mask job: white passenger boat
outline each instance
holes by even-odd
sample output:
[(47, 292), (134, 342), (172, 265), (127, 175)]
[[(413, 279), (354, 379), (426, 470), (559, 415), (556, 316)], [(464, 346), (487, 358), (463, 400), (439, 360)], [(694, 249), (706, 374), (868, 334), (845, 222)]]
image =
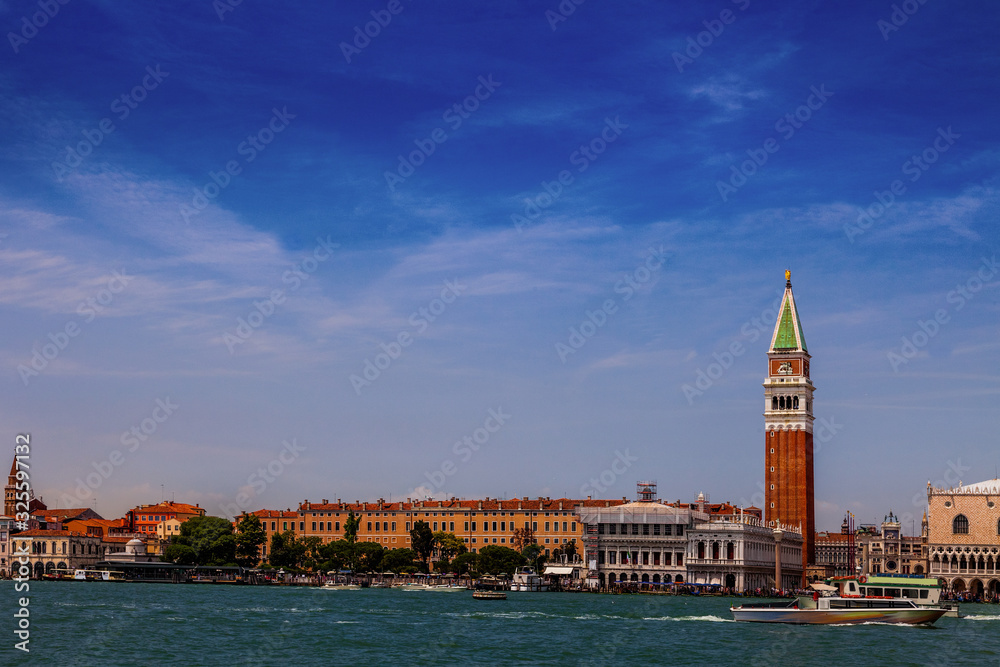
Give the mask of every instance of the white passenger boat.
[(794, 599), (771, 603), (750, 603), (731, 608), (735, 621), (799, 624), (851, 624), (866, 623), (931, 624), (946, 613), (947, 609), (918, 605), (913, 599), (901, 597), (862, 595), (858, 580), (852, 577), (835, 580), (836, 586), (825, 584), (811, 584), (815, 591), (812, 596), (800, 596)]
[(535, 592), (547, 592), (548, 586), (542, 578), (531, 566), (522, 566), (514, 574), (510, 589), (512, 591)]

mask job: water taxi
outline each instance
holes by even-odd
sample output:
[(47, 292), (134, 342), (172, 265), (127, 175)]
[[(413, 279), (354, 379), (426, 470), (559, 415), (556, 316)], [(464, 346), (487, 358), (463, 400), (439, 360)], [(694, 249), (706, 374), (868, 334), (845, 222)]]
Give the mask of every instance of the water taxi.
[(797, 624), (851, 624), (866, 623), (931, 624), (946, 613), (947, 609), (920, 605), (913, 599), (905, 597), (878, 596), (862, 594), (860, 581), (853, 577), (830, 580), (838, 585), (822, 584), (812, 584), (813, 596), (802, 596), (789, 600), (773, 603), (751, 603), (731, 608), (735, 621)]

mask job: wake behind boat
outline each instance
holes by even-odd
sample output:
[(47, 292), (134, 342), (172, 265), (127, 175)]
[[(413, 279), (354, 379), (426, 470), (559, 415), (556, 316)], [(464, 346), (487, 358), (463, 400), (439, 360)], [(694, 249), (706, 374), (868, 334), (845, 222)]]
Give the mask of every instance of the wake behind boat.
[(871, 622), (909, 624), (931, 624), (946, 613), (946, 609), (918, 605), (913, 599), (882, 596), (864, 596), (860, 594), (857, 581), (852, 578), (836, 582), (840, 585), (811, 584), (816, 591), (812, 596), (800, 596), (792, 600), (773, 603), (752, 603), (730, 608), (736, 621), (796, 624), (854, 624)]

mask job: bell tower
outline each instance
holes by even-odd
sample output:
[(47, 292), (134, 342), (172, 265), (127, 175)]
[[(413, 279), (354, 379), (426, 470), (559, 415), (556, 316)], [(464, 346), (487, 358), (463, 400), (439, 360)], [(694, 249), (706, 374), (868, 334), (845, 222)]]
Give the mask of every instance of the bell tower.
[(786, 284), (776, 324), (768, 352), (768, 374), (763, 384), (765, 397), (765, 517), (766, 521), (801, 527), (803, 542), (802, 550), (803, 568), (815, 562), (814, 476), (813, 469), (813, 394), (815, 389), (810, 378), (810, 359), (791, 286), (790, 271), (785, 271)]

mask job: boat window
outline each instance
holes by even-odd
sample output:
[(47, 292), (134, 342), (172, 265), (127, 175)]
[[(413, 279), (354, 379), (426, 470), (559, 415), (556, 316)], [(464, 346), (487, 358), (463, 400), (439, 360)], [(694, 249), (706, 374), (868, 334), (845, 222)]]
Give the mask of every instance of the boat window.
[(920, 599), (924, 599), (928, 598), (929, 591), (927, 590), (920, 590)]

